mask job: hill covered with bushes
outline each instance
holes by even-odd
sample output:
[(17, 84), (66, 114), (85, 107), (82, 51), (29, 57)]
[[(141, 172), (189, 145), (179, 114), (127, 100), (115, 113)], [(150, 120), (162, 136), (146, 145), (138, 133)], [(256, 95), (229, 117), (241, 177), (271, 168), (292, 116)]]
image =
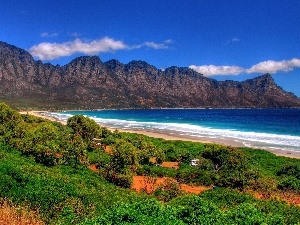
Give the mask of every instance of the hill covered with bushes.
[[(300, 213), (299, 202), (291, 202), (287, 197), (300, 197), (300, 160), (274, 156), (269, 152), (245, 148), (235, 148), (224, 146), (181, 141), (168, 141), (131, 133), (113, 132), (104, 127), (99, 126), (92, 120), (80, 115), (69, 118), (66, 126), (28, 115), (22, 115), (2, 102), (0, 108), (0, 198), (10, 202), (14, 205), (22, 205), (34, 212), (47, 224), (296, 224), (300, 223)], [(151, 192), (136, 193), (131, 187), (133, 178), (137, 175), (172, 178), (170, 182), (159, 187)], [(181, 183), (211, 187), (206, 191), (198, 195), (187, 193), (179, 189)], [(168, 168), (160, 166), (163, 161), (176, 162), (180, 165), (178, 169)], [(191, 159), (197, 159), (197, 166), (190, 166)], [(96, 171), (88, 169), (92, 164)]]

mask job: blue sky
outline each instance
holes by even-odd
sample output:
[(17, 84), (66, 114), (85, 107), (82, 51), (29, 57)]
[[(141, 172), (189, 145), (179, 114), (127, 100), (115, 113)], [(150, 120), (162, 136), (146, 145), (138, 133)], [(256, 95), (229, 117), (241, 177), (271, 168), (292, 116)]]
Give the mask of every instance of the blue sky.
[(27, 50), (37, 59), (54, 64), (65, 65), (77, 56), (86, 55), (98, 55), (104, 62), (111, 59), (116, 59), (123, 63), (127, 63), (133, 60), (143, 60), (156, 67), (162, 69), (172, 66), (189, 67), (209, 77), (219, 80), (231, 79), (240, 81), (258, 76), (270, 72), (278, 85), (300, 97), (300, 0), (157, 0), (71, 0), (67, 1), (55, 0), (11, 0), (1, 2), (0, 13), (0, 40)]

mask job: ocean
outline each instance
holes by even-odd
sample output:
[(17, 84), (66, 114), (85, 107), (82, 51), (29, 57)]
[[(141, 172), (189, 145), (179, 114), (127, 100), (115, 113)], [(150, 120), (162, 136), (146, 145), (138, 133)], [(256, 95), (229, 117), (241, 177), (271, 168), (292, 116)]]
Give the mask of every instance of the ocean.
[(198, 138), (205, 138), (213, 140), (232, 140), (245, 146), (255, 148), (274, 150), (292, 151), (300, 153), (300, 109), (146, 109), (142, 110), (132, 109), (125, 109), (121, 110), (105, 110), (83, 111), (51, 112), (48, 116), (56, 117), (58, 120), (65, 121), (70, 117), (74, 115), (81, 114), (91, 118), (101, 125), (109, 128), (148, 131), (168, 134), (185, 137)]

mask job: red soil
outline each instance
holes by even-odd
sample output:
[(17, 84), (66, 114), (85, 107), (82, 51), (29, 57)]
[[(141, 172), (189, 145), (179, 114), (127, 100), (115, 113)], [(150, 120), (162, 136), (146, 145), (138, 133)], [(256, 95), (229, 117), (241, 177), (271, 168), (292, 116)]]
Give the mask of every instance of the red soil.
[(104, 146), (104, 149), (105, 153), (110, 154), (108, 155), (113, 155), (113, 152), (111, 146)]
[[(156, 178), (145, 176), (134, 176), (133, 179), (132, 187), (131, 188), (139, 193), (143, 190), (147, 192), (146, 193), (150, 194), (154, 192), (156, 188), (168, 181), (178, 182), (174, 179), (164, 177), (162, 178)], [(288, 203), (300, 206), (300, 196), (299, 194), (289, 193), (284, 192), (276, 195), (277, 196), (262, 194), (264, 193), (259, 193), (255, 192), (257, 193), (249, 193), (251, 194), (256, 198), (261, 199), (265, 199), (276, 198), (287, 202)], [(212, 189), (211, 187), (205, 186), (193, 186), (185, 184), (181, 184), (180, 189), (186, 192), (190, 193), (199, 194), (207, 190)]]
[(300, 195), (296, 195), (292, 196), (285, 196), (282, 198), (283, 200), (288, 202), (289, 203), (300, 206)]
[(179, 162), (164, 162), (160, 165), (163, 167), (168, 168), (178, 169), (180, 165)]
[[(166, 177), (160, 178), (155, 178), (147, 176), (134, 176), (133, 179), (132, 187), (131, 188), (139, 193), (141, 190), (145, 190), (147, 194), (148, 193), (153, 193), (155, 189), (156, 188), (168, 181), (177, 182), (175, 179), (167, 178)], [(193, 186), (185, 184), (181, 184), (180, 187), (181, 190), (191, 193), (198, 194), (204, 191), (211, 189), (210, 187), (202, 186)]]
[(300, 195), (292, 192), (285, 192), (275, 193), (267, 194), (256, 192), (251, 192), (250, 190), (249, 194), (253, 195), (255, 198), (260, 199), (271, 199), (273, 198), (278, 199), (284, 201), (288, 202), (287, 203), (300, 206)]
[[(148, 176), (134, 176), (131, 188), (132, 189), (139, 193), (143, 190), (147, 193), (150, 194), (154, 192), (157, 187), (164, 184), (169, 181), (176, 182), (178, 182), (174, 179), (165, 177), (161, 178), (156, 178)], [(283, 192), (278, 194), (278, 192), (274, 197), (272, 194), (268, 195), (262, 193), (254, 192), (249, 192), (249, 194), (253, 195), (255, 198), (260, 199), (265, 199), (276, 198), (287, 202), (288, 203), (300, 206), (300, 196), (299, 194)], [(211, 187), (205, 186), (193, 186), (185, 184), (180, 184), (180, 189), (186, 192), (190, 193), (199, 194), (207, 190), (212, 189)], [(93, 171), (96, 172), (100, 171), (99, 170), (94, 163), (88, 167)]]
[(198, 194), (199, 194), (207, 190), (212, 189), (211, 187), (203, 186), (194, 186), (183, 184), (180, 186), (181, 190), (191, 193)]
[(99, 171), (99, 169), (95, 166), (97, 165), (93, 164), (89, 166), (89, 170), (90, 169), (95, 172)]

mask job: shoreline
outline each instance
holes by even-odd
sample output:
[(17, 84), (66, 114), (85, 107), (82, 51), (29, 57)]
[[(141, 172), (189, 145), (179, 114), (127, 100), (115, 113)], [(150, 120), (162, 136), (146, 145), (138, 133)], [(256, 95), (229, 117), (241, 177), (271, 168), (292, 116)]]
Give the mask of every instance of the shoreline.
[(50, 116), (45, 115), (43, 114), (49, 112), (47, 111), (19, 111), (20, 114), (26, 114), (31, 115), (45, 119), (55, 122), (58, 122), (64, 125), (68, 124), (65, 122), (67, 121), (62, 121), (57, 119), (57, 118)]
[[(223, 139), (205, 138), (195, 137), (184, 135), (186, 136), (172, 133), (154, 132), (155, 131), (140, 130), (116, 128), (107, 127), (110, 131), (119, 130), (117, 131), (124, 132), (133, 133), (146, 135), (147, 136), (155, 138), (161, 138), (167, 140), (176, 140), (187, 141), (198, 142), (203, 143), (218, 144), (226, 146), (239, 147), (246, 147), (243, 143), (236, 141), (232, 139)], [(51, 121), (58, 122), (66, 126), (66, 122), (50, 116), (45, 115), (43, 114), (48, 112), (49, 111), (21, 111), (18, 113), (23, 114), (27, 114), (39, 117), (50, 120)], [(300, 159), (300, 152), (296, 152), (279, 150), (267, 149), (262, 149), (264, 150), (272, 153), (276, 155), (276, 156), (280, 156)], [(252, 147), (250, 148), (254, 149), (256, 148)]]

